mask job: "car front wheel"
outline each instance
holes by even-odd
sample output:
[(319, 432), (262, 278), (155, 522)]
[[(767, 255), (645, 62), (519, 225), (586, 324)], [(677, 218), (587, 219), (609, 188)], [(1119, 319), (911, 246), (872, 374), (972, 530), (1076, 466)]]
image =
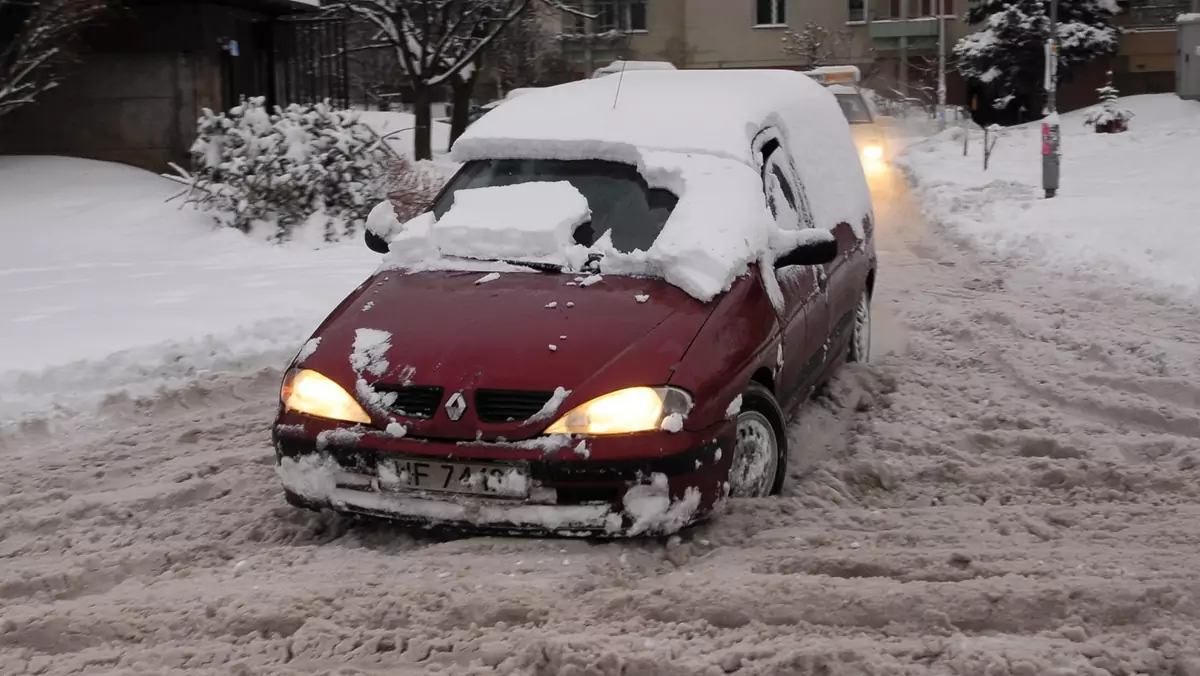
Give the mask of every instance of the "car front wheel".
[(736, 422), (736, 443), (729, 475), (730, 493), (731, 497), (763, 497), (777, 493), (781, 490), (786, 471), (786, 443), (783, 433), (783, 419), (782, 414), (770, 390), (758, 383), (752, 383), (743, 396), (742, 410), (738, 414)]
[(870, 358), (871, 340), (871, 299), (869, 290), (863, 290), (855, 309), (853, 331), (850, 343), (848, 361), (863, 363), (868, 362)]

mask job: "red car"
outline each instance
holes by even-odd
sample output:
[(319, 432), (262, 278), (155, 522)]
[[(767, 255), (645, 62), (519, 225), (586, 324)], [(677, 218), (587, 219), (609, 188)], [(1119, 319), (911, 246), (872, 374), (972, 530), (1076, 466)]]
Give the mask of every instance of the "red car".
[[(367, 231), (371, 248), (401, 257), (385, 265), (332, 311), (287, 370), (273, 436), (287, 500), (297, 506), (388, 518), (416, 525), (581, 535), (630, 535), (671, 532), (715, 514), (727, 498), (779, 494), (788, 473), (788, 415), (844, 362), (869, 358), (870, 306), (876, 268), (869, 197), (849, 128), (833, 96), (796, 72), (678, 72), (625, 73), (618, 107), (610, 103), (618, 77), (590, 80), (532, 92), (481, 118), (454, 147), (463, 164), (426, 215), (390, 232)], [(511, 237), (491, 234), (495, 222), (511, 223)], [(530, 236), (524, 224), (544, 221), (553, 225)], [(495, 258), (446, 253), (489, 249)], [(681, 115), (693, 117), (694, 133), (679, 129)], [(570, 238), (560, 251), (549, 236)]]

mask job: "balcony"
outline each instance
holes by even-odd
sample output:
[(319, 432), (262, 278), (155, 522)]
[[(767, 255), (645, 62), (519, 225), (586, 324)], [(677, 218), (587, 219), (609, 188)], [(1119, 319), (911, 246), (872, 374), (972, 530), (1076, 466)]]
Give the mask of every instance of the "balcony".
[(936, 48), (938, 32), (938, 20), (933, 17), (921, 17), (906, 20), (894, 19), (874, 20), (869, 25), (869, 34), (874, 50), (883, 52), (899, 50), (901, 38), (907, 38), (908, 48), (916, 50)]

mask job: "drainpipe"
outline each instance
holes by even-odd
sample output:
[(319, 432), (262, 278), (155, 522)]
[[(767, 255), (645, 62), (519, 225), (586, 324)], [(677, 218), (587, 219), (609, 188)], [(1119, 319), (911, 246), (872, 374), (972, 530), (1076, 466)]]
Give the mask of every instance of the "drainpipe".
[(902, 34), (900, 38), (900, 65), (899, 84), (901, 92), (907, 98), (909, 95), (908, 80), (909, 73), (908, 48), (908, 0), (899, 0), (902, 28)]

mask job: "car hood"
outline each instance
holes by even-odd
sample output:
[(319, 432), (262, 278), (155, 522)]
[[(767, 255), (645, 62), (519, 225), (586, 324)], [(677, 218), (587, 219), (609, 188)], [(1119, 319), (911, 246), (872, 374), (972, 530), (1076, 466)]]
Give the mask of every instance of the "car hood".
[[(356, 394), (380, 428), (397, 421), (405, 425), (408, 436), (460, 440), (505, 438), (515, 440), (535, 436), (562, 414), (594, 397), (622, 387), (665, 384), (717, 302), (703, 304), (661, 280), (615, 276), (587, 279), (572, 274), (452, 272), (386, 272), (377, 273), (339, 306), (318, 329), (298, 365), (320, 371)], [(498, 422), (481, 417), (475, 396), (482, 391), (509, 393), (519, 401), (527, 395), (544, 396), (561, 388), (571, 392), (550, 415), (528, 423), (526, 417)], [(402, 415), (373, 396), (405, 386), (438, 389), (435, 409), (427, 420)], [(468, 407), (459, 420), (451, 420), (445, 405), (453, 394), (461, 392)]]

